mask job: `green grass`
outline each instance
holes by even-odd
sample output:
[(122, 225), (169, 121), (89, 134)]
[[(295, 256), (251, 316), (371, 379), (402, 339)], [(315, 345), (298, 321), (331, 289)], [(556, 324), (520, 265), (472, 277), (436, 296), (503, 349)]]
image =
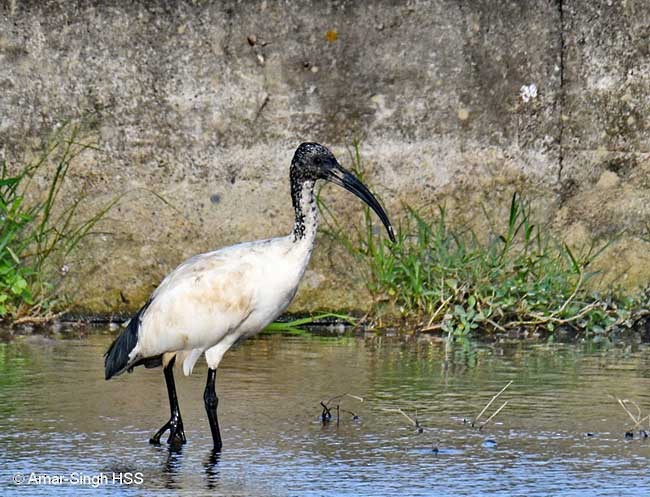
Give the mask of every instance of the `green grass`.
[(264, 333), (269, 334), (278, 334), (304, 336), (311, 334), (303, 327), (321, 323), (325, 320), (335, 320), (339, 322), (344, 322), (350, 325), (356, 324), (356, 319), (348, 315), (332, 313), (325, 313), (303, 318), (293, 319), (289, 321), (276, 321), (270, 324), (264, 329)]
[[(389, 321), (399, 319), (424, 330), (440, 330), (454, 336), (463, 336), (476, 332), (504, 331), (517, 328), (531, 328), (551, 332), (561, 327), (593, 333), (606, 333), (614, 329), (634, 326), (640, 308), (648, 305), (647, 297), (602, 296), (590, 291), (589, 282), (596, 273), (590, 270), (592, 263), (614, 240), (574, 251), (552, 234), (551, 230), (536, 223), (528, 203), (516, 192), (512, 197), (507, 219), (502, 220), (503, 231), (478, 234), (468, 229), (459, 228), (449, 221), (447, 212), (442, 205), (431, 211), (423, 211), (406, 205), (398, 216), (395, 245), (378, 236), (372, 211), (366, 208), (360, 227), (342, 226), (338, 216), (319, 198), (319, 206), (324, 219), (324, 233), (342, 246), (353, 259), (373, 299), (372, 314)], [(364, 180), (358, 142), (350, 151), (354, 172)]]
[[(81, 190), (62, 196), (63, 187), (73, 162), (87, 150), (96, 148), (94, 143), (84, 143), (79, 140), (80, 128), (66, 124), (55, 132), (38, 158), (17, 170), (10, 168), (4, 160), (0, 166), (0, 319), (45, 318), (52, 315), (53, 310), (65, 306), (65, 299), (58, 294), (58, 284), (62, 277), (60, 271), (67, 258), (120, 198), (118, 197), (102, 206), (94, 213), (85, 217), (80, 215), (79, 209), (88, 199)], [(47, 183), (47, 190), (41, 194), (35, 185), (37, 179), (44, 179)]]

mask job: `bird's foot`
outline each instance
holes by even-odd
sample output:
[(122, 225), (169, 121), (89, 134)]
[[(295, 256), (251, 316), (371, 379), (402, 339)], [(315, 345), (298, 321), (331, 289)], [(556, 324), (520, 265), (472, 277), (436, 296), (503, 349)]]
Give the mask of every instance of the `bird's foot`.
[(168, 422), (163, 425), (150, 439), (150, 443), (156, 445), (160, 445), (160, 438), (168, 429), (170, 432), (167, 443), (171, 445), (180, 444), (186, 444), (186, 439), (183, 427), (183, 423), (180, 415), (172, 415)]

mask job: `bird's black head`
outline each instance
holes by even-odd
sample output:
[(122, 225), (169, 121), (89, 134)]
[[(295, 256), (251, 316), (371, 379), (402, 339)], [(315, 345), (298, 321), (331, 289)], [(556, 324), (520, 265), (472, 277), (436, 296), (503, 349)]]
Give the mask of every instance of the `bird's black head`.
[(329, 149), (317, 143), (302, 143), (296, 150), (291, 165), (291, 177), (297, 180), (307, 181), (308, 180), (314, 181), (318, 179), (327, 179), (328, 171), (338, 165), (337, 160)]
[(297, 187), (307, 181), (326, 180), (341, 186), (354, 194), (367, 204), (379, 217), (386, 228), (391, 241), (395, 242), (393, 229), (386, 213), (377, 200), (362, 182), (351, 173), (340, 165), (330, 150), (317, 143), (302, 143), (297, 149), (292, 160), (290, 174), (292, 184)]

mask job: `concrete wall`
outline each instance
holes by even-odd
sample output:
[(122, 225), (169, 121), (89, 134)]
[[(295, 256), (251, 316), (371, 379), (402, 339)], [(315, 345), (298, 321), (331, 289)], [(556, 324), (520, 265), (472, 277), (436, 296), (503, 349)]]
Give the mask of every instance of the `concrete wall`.
[[(166, 272), (190, 254), (239, 241), (287, 233), (292, 223), (287, 174), (293, 150), (301, 141), (314, 140), (328, 145), (349, 165), (346, 145), (359, 138), (370, 181), (392, 212), (404, 201), (417, 206), (445, 202), (458, 222), (485, 225), (481, 204), (498, 219), (514, 190), (526, 192), (540, 216), (576, 245), (626, 229), (626, 237), (602, 260), (609, 277), (630, 286), (648, 283), (650, 268), (646, 237), (650, 220), (650, 135), (647, 118), (650, 108), (650, 9), (646, 0), (561, 0), (283, 1), (204, 2), (42, 1), (4, 0), (0, 9), (0, 154), (16, 163), (40, 149), (51, 130), (66, 119), (84, 119), (87, 136), (99, 137), (103, 151), (83, 154), (71, 189), (82, 184), (97, 206), (119, 192), (130, 191), (103, 228), (106, 233), (89, 241), (71, 265), (67, 283), (85, 309), (104, 310), (137, 307)], [(293, 310), (367, 306), (367, 296), (348, 290), (349, 261), (337, 259), (336, 250), (324, 243), (319, 248)], [(330, 186), (323, 194), (341, 213), (352, 213), (361, 206)], [(142, 189), (149, 188), (169, 199), (173, 209)]]

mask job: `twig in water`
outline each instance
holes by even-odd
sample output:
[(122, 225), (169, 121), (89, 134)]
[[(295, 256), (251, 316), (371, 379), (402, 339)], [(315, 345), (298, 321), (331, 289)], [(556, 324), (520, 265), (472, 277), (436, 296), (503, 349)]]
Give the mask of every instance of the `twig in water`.
[[(321, 401), (320, 404), (322, 406), (323, 410), (321, 414), (321, 420), (323, 424), (327, 424), (331, 420), (332, 416), (330, 404), (335, 401), (339, 401), (345, 397), (349, 397), (361, 402), (365, 401), (362, 397), (347, 393), (342, 394), (338, 395), (331, 398), (325, 402)], [(353, 418), (358, 419), (358, 415), (348, 410), (342, 409), (340, 406), (340, 402), (338, 402), (334, 407), (336, 410), (337, 415), (336, 420), (338, 426), (340, 419), (340, 412), (342, 411), (351, 414)]]
[(321, 416), (321, 420), (323, 424), (326, 424), (330, 422), (332, 416), (330, 410), (326, 404), (320, 401), (320, 405), (324, 408), (323, 409)]
[(485, 422), (480, 425), (479, 430), (481, 430), (494, 418), (495, 418), (508, 403), (510, 401), (505, 401), (502, 405), (502, 406), (497, 409)]
[[(644, 421), (648, 420), (649, 422), (648, 427), (650, 431), (650, 414), (644, 416), (640, 407), (635, 401), (628, 399), (621, 399), (615, 396), (611, 395), (618, 403), (628, 415), (635, 424), (632, 428), (633, 430), (640, 426)], [(637, 413), (636, 415), (628, 408), (626, 404), (630, 404), (636, 408)]]
[(347, 393), (344, 393), (330, 398), (327, 402), (328, 405), (332, 402), (336, 400), (340, 400), (345, 397), (349, 397), (354, 399), (360, 402), (363, 402), (364, 400), (362, 397)]
[[(486, 411), (499, 396), (514, 382), (512, 380), (506, 384), (497, 394), (492, 397), (472, 423), (473, 428), (478, 421)], [(499, 412), (504, 406), (502, 406), (495, 414)], [(487, 422), (482, 425), (484, 425), (488, 422)]]
[(346, 409), (340, 408), (340, 411), (351, 415), (353, 419), (359, 419), (359, 415), (352, 411)]
[[(627, 399), (617, 399), (618, 402), (621, 406), (634, 422), (638, 422), (638, 421), (641, 417), (641, 410), (637, 403), (631, 400)], [(636, 416), (632, 414), (630, 410), (627, 408), (626, 403), (629, 403), (633, 405), (637, 410), (637, 414)]]
[(418, 434), (423, 432), (423, 428), (420, 424), (417, 418), (417, 411), (414, 418), (412, 418), (400, 408), (382, 408), (386, 412), (395, 412), (401, 414), (418, 430)]
[(650, 428), (650, 414), (648, 414), (648, 415), (644, 417), (639, 419), (635, 424), (632, 429), (635, 429), (641, 425), (644, 421), (648, 420), (649, 422), (649, 430)]

